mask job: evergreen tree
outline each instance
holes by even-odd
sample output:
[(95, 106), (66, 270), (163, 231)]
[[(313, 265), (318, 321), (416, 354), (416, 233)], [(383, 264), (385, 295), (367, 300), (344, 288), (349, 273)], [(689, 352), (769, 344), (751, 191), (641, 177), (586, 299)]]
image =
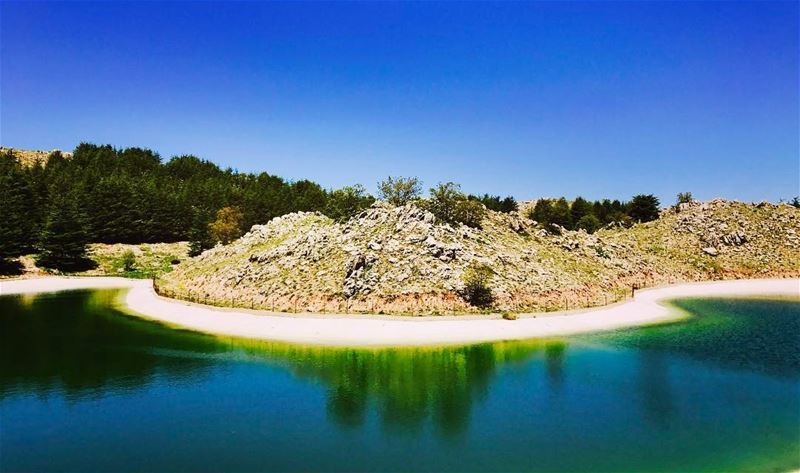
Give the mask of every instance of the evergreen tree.
[(529, 213), (528, 217), (535, 221), (541, 225), (545, 226), (551, 223), (553, 211), (552, 202), (550, 199), (540, 199), (536, 201), (533, 209)]
[(210, 222), (210, 214), (202, 209), (192, 208), (192, 223), (189, 232), (189, 256), (196, 256), (200, 254), (205, 250), (213, 247), (213, 243), (210, 238), (208, 232), (208, 226)]
[(552, 209), (551, 224), (556, 224), (568, 229), (572, 228), (571, 212), (569, 203), (564, 197), (560, 197), (554, 204)]
[(634, 196), (628, 205), (627, 214), (634, 222), (645, 222), (655, 220), (659, 217), (660, 209), (660, 203), (658, 198), (651, 194), (646, 195), (638, 195)]
[(508, 213), (513, 212), (518, 210), (518, 204), (516, 200), (512, 196), (508, 196), (503, 199), (500, 203), (499, 211), (501, 212)]
[(484, 196), (469, 195), (467, 199), (482, 203), (487, 209), (499, 212), (508, 213), (518, 210), (518, 206), (516, 200), (510, 196), (503, 198), (499, 196), (494, 196), (487, 194), (482, 195)]
[(0, 194), (2, 198), (2, 205), (0, 205), (0, 260), (6, 260), (17, 257), (32, 248), (34, 241), (35, 220), (31, 216), (31, 210), (35, 214), (35, 207), (36, 203), (29, 178), (13, 154), (9, 152), (0, 157)]
[(92, 262), (86, 257), (87, 246), (89, 239), (85, 215), (79, 206), (77, 199), (72, 193), (66, 192), (64, 194), (55, 196), (51, 201), (46, 220), (40, 239), (37, 263), (43, 267), (65, 271), (77, 271), (89, 268)]
[(593, 209), (592, 205), (586, 200), (579, 196), (572, 202), (570, 210), (571, 214), (571, 220), (575, 225), (585, 216), (591, 214)]

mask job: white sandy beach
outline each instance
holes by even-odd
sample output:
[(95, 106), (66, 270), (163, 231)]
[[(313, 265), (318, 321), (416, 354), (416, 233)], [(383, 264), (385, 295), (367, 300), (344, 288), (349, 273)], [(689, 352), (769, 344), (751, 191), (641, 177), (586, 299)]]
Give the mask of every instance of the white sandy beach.
[(81, 278), (48, 277), (0, 281), (0, 295), (21, 294), (95, 288), (130, 288), (124, 299), (127, 309), (139, 316), (188, 329), (220, 335), (286, 342), (336, 346), (408, 346), (469, 343), (551, 337), (656, 323), (681, 318), (683, 314), (659, 303), (667, 299), (698, 296), (800, 296), (800, 279), (776, 279), (721, 281), (685, 284), (637, 291), (635, 298), (615, 305), (576, 313), (527, 314), (512, 322), (496, 318), (414, 317), (403, 318), (362, 315), (301, 314), (291, 315), (253, 311), (215, 308), (168, 299), (156, 295), (149, 280), (132, 280), (111, 277)]

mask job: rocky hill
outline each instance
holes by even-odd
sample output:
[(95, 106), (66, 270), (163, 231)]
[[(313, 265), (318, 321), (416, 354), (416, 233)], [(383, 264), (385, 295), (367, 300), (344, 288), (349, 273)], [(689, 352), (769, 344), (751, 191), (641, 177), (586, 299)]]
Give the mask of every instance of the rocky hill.
[[(45, 163), (52, 152), (61, 150), (41, 151), (43, 150), (26, 150), (4, 147), (0, 147), (0, 155), (3, 155), (10, 150), (23, 166), (32, 166)], [(62, 154), (66, 157), (71, 157), (72, 153), (62, 151)]]
[[(631, 292), (631, 285), (646, 286), (684, 281), (775, 276), (797, 276), (800, 272), (800, 210), (788, 205), (752, 204), (716, 200), (705, 203), (694, 202), (664, 211), (658, 220), (628, 228), (607, 228), (590, 235), (582, 231), (552, 235), (518, 213), (507, 214), (488, 212), (481, 229), (438, 222), (434, 215), (412, 204), (396, 208), (380, 202), (341, 225), (318, 213), (293, 213), (253, 227), (245, 236), (227, 246), (218, 246), (187, 262), (159, 280), (159, 290), (167, 295), (214, 304), (292, 311), (335, 312), (374, 312), (415, 314), (475, 312), (485, 310), (540, 311), (600, 305), (618, 300)], [(488, 309), (473, 307), (462, 297), (466, 273), (477, 266), (492, 272), (488, 285), (495, 300)]]

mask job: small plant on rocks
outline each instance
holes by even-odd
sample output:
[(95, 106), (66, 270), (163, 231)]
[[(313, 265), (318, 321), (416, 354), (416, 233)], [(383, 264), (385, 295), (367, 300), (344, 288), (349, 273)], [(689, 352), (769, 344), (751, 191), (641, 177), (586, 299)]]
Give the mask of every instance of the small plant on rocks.
[(464, 287), (461, 294), (465, 301), (474, 306), (484, 308), (490, 307), (494, 301), (494, 296), (490, 286), (493, 275), (491, 268), (482, 264), (472, 264), (465, 272), (463, 276)]
[(130, 272), (134, 270), (136, 261), (135, 260), (135, 256), (132, 250), (127, 250), (122, 256), (122, 264), (124, 272)]
[(509, 311), (506, 311), (502, 313), (502, 318), (505, 320), (517, 320), (518, 318), (517, 314), (515, 314)]

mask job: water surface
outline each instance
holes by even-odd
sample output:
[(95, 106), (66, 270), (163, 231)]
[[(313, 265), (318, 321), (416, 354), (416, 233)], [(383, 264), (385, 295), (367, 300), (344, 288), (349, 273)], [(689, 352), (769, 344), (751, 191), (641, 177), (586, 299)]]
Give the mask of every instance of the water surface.
[(4, 471), (361, 471), (365, 470), (428, 471), (783, 471), (800, 467), (800, 301), (699, 299), (677, 301), (675, 305), (693, 316), (676, 323), (554, 340), (418, 349), (346, 350), (225, 339), (166, 327), (125, 315), (114, 307), (118, 291), (77, 291), (46, 295), (0, 297), (0, 469)]

